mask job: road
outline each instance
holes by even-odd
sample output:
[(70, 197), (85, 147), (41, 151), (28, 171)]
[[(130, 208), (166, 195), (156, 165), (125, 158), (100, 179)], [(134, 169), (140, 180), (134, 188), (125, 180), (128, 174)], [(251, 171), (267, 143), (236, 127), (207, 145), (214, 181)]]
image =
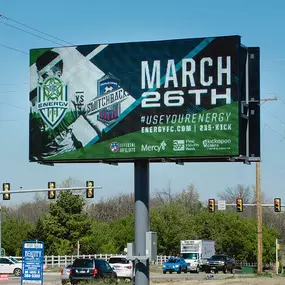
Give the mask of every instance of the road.
[[(155, 281), (160, 280), (170, 280), (168, 279), (177, 280), (205, 280), (207, 276), (208, 276), (210, 280), (210, 274), (201, 273), (197, 274), (189, 274), (191, 273), (184, 274), (174, 274), (176, 273), (171, 274), (153, 273), (151, 271), (150, 278), (154, 283), (158, 283)], [(53, 285), (57, 285), (61, 284), (61, 277), (59, 272), (52, 273), (50, 272), (45, 272), (44, 275), (44, 284), (46, 285), (50, 284)], [(8, 282), (0, 282), (3, 284), (15, 285), (19, 285), (21, 283), (21, 279), (18, 277), (10, 276)], [(216, 279), (224, 279), (233, 276), (232, 274), (226, 274), (218, 273), (220, 274), (215, 274), (213, 278)]]

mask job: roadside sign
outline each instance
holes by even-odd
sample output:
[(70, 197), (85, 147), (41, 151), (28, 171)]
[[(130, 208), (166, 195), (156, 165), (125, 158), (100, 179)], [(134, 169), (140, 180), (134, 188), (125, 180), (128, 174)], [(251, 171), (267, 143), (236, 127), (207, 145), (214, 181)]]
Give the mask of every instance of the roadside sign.
[(9, 274), (0, 274), (0, 282), (8, 282), (9, 280)]
[(40, 241), (24, 241), (22, 247), (22, 271), (21, 284), (33, 283), (34, 284), (43, 284), (43, 273), (44, 251), (44, 243)]
[(222, 211), (226, 210), (226, 201), (224, 200), (219, 200), (218, 203), (218, 210), (222, 210)]

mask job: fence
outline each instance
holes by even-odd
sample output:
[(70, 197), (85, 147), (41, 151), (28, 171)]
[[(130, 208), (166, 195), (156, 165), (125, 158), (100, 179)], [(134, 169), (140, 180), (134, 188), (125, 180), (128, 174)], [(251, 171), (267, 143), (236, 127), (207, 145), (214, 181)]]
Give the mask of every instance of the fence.
[[(48, 268), (52, 268), (56, 267), (61, 268), (59, 267), (64, 267), (69, 264), (73, 263), (73, 261), (79, 256), (75, 255), (69, 256), (70, 255), (61, 256), (57, 256), (51, 255), (53, 256), (45, 256), (45, 264)], [(119, 255), (117, 254), (89, 254), (85, 255), (79, 255), (80, 258), (98, 258), (107, 260), (112, 256)], [(169, 256), (165, 256), (159, 255), (161, 256), (157, 256), (157, 258), (156, 262), (151, 262), (156, 264), (161, 265), (169, 258)], [(15, 257), (16, 259), (21, 261), (23, 257)]]
[[(69, 264), (73, 263), (74, 260), (78, 257), (77, 255), (73, 255), (57, 256), (51, 255), (53, 256), (45, 256), (45, 264), (47, 268), (59, 268), (67, 266)], [(107, 260), (112, 256), (119, 255), (117, 254), (89, 254), (85, 255), (79, 255), (80, 258), (98, 258)], [(158, 255), (157, 258), (156, 262), (152, 262), (152, 264), (162, 265), (170, 256), (162, 255)], [(251, 266), (256, 267), (257, 265), (256, 264), (248, 263), (240, 263), (240, 262), (236, 264), (238, 268), (241, 268), (241, 266)], [(14, 257), (17, 259), (22, 261), (22, 257)]]

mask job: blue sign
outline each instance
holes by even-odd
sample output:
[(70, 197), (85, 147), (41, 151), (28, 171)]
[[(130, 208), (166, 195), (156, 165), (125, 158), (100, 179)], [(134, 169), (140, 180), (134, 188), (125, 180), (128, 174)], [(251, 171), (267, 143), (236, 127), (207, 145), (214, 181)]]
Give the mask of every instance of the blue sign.
[(40, 241), (24, 241), (22, 247), (22, 271), (21, 284), (29, 283), (38, 284), (43, 284), (43, 274), (44, 252), (44, 243)]

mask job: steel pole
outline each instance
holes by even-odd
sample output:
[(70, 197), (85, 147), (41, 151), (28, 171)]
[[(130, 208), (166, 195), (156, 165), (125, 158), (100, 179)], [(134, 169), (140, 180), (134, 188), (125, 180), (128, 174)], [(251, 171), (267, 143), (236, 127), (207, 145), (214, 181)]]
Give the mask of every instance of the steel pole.
[[(134, 162), (134, 182), (135, 214), (135, 256), (146, 256), (146, 232), (148, 232), (150, 228), (149, 223), (149, 162), (146, 160), (139, 160)], [(149, 260), (146, 260), (137, 258), (135, 261), (135, 285), (149, 285)]]

